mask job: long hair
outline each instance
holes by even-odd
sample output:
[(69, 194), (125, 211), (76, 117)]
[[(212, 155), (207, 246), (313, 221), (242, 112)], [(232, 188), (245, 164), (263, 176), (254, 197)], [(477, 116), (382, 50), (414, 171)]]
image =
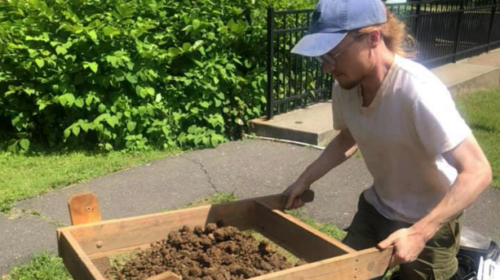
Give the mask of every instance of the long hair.
[(387, 17), (387, 22), (377, 25), (370, 26), (359, 29), (353, 32), (360, 34), (366, 34), (370, 33), (375, 30), (379, 30), (381, 34), (385, 44), (388, 49), (392, 52), (403, 57), (412, 58), (416, 56), (416, 42), (414, 38), (407, 33), (405, 24), (401, 21), (386, 7)]

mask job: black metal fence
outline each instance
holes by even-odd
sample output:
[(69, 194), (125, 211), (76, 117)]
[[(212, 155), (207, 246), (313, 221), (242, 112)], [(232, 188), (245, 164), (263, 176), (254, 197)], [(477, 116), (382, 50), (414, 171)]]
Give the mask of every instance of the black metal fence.
[[(387, 4), (388, 8), (406, 24), (408, 31), (415, 39), (417, 43), (417, 55), (416, 60), (428, 67), (432, 68), (486, 52), (492, 49), (500, 47), (500, 0), (439, 0), (437, 1), (416, 1), (400, 4)], [(291, 54), (290, 50), (307, 31), (313, 9), (299, 10), (275, 11), (271, 6), (268, 10), (268, 55), (267, 118), (270, 119), (275, 115), (316, 102), (330, 99), (331, 89), (334, 82), (331, 75), (326, 75), (322, 73), (321, 65), (315, 59), (307, 58)]]

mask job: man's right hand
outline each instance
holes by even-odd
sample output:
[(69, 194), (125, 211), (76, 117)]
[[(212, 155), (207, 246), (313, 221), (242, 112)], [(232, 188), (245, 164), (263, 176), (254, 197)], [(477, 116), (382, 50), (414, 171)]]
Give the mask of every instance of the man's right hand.
[(305, 191), (310, 189), (310, 185), (302, 182), (298, 180), (288, 187), (283, 193), (288, 195), (288, 199), (286, 204), (285, 209), (289, 210), (290, 209), (296, 209), (301, 207), (305, 205), (305, 202), (301, 199), (300, 195)]
[(299, 177), (296, 182), (289, 186), (283, 193), (289, 195), (285, 209), (294, 209), (302, 207), (305, 203), (300, 196), (303, 192), (310, 189), (311, 184), (322, 177), (332, 169), (346, 160), (354, 154), (357, 149), (356, 143), (349, 130), (344, 128), (328, 145), (319, 158), (312, 163)]

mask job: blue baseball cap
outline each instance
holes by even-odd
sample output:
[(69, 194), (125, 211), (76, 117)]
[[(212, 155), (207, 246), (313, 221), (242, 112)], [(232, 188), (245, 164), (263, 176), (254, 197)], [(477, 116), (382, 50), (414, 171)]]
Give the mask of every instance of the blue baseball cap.
[(291, 52), (300, 55), (314, 57), (324, 55), (338, 45), (350, 31), (369, 26), (385, 23), (387, 19), (386, 11), (384, 3), (380, 0), (320, 0), (313, 12), (311, 22), (307, 33), (294, 47)]

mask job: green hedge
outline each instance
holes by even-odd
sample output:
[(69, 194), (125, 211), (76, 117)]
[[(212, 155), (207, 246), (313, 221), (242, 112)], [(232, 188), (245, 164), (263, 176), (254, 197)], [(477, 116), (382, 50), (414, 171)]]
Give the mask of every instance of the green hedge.
[(311, 7), (312, 1), (198, 0), (147, 0), (143, 1), (95, 0), (13, 0), (0, 3), (0, 133), (8, 136), (10, 150), (27, 150), (32, 142), (65, 147), (97, 146), (104, 150), (121, 149), (137, 150), (175, 146), (214, 146), (226, 140), (239, 138), (249, 119), (263, 115), (265, 100), (266, 7), (272, 3), (277, 9)]

